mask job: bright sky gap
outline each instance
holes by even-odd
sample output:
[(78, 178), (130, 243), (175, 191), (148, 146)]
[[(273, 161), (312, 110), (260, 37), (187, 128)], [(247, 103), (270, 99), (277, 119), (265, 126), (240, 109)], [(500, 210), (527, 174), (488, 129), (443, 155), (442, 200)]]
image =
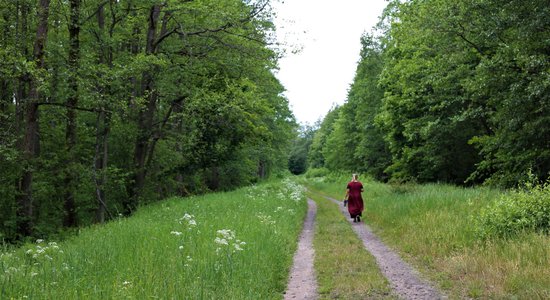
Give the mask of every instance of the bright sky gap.
[[(360, 47), (360, 38), (363, 33), (369, 31), (378, 21), (380, 15), (387, 4), (385, 0), (343, 0), (339, 1), (289, 0), (275, 3), (274, 8), (277, 14), (276, 23), (278, 40), (287, 45), (287, 54), (279, 61), (280, 69), (276, 75), (286, 89), (285, 94), (298, 121), (303, 124), (312, 124), (323, 118), (333, 105), (345, 103), (347, 92), (355, 74), (356, 66), (359, 59)], [(297, 53), (291, 53), (298, 48), (302, 49)]]

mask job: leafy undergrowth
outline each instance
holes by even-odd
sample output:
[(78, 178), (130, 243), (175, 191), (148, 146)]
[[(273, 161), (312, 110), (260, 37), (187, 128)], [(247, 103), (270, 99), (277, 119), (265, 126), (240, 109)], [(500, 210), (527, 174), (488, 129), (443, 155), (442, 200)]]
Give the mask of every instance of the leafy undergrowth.
[(522, 188), (511, 192), (502, 196), (496, 201), (481, 211), (480, 216), (477, 220), (476, 233), (480, 238), (485, 239), (494, 237), (507, 238), (512, 238), (522, 233), (527, 233), (531, 232), (549, 234), (550, 232), (550, 182), (543, 185), (528, 184)]
[(282, 182), (265, 184), (236, 191), (189, 198), (174, 198), (142, 208), (131, 218), (117, 220), (103, 226), (95, 226), (82, 230), (78, 236), (60, 243), (41, 241), (13, 250), (5, 249), (0, 254), (0, 299), (119, 299), (123, 298), (140, 299), (154, 298), (191, 299), (280, 299), (285, 289), (289, 269), (304, 216), (307, 209), (303, 188), (291, 181), (287, 180)]
[[(521, 233), (506, 239), (495, 237), (480, 240), (477, 227), (481, 212), (503, 197), (503, 192), (486, 188), (463, 188), (445, 185), (432, 184), (426, 185), (390, 185), (364, 180), (365, 191), (363, 195), (365, 202), (364, 220), (371, 226), (384, 241), (399, 252), (404, 258), (437, 283), (452, 298), (484, 298), (499, 299), (506, 298), (535, 299), (550, 299), (550, 237), (542, 233)], [(345, 192), (345, 186), (350, 176), (329, 176), (309, 179), (307, 185), (340, 200)]]
[(353, 231), (343, 215), (335, 208), (335, 204), (317, 195), (311, 195), (317, 204), (316, 233), (314, 241), (315, 255), (315, 267), (318, 280), (320, 299), (395, 299), (390, 294), (391, 290), (387, 281), (379, 270), (373, 257), (364, 248), (362, 243)]

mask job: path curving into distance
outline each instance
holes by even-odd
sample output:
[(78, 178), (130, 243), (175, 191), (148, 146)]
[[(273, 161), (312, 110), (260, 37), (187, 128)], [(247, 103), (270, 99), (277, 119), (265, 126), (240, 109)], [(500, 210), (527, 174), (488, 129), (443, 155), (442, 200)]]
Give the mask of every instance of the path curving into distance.
[(293, 259), (293, 263), (286, 292), (285, 291), (284, 299), (317, 299), (318, 297), (316, 276), (314, 270), (314, 254), (313, 241), (315, 224), (315, 220), (317, 208), (315, 203), (312, 199), (307, 199), (308, 205), (308, 210), (300, 236), (297, 249)]
[(401, 259), (399, 255), (384, 244), (371, 230), (365, 223), (353, 223), (346, 208), (342, 204), (342, 202), (330, 197), (322, 195), (327, 199), (335, 202), (351, 224), (353, 229), (357, 235), (362, 241), (364, 246), (375, 258), (380, 269), (383, 274), (389, 281), (394, 293), (401, 299), (448, 299), (429, 283), (419, 277), (420, 274), (408, 264)]

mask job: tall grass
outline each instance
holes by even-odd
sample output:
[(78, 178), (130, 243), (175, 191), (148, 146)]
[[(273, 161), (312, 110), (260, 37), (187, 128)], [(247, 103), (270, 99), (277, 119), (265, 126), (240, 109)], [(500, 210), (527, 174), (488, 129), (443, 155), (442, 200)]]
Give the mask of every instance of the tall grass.
[[(501, 197), (503, 192), (486, 188), (463, 188), (439, 184), (417, 185), (388, 185), (367, 180), (363, 182), (365, 187), (363, 195), (365, 202), (364, 220), (391, 246), (399, 251), (402, 256), (434, 280), (453, 297), (492, 298), (550, 299), (550, 237), (543, 234), (524, 234), (512, 239), (496, 239), (480, 240), (476, 234), (476, 222), (482, 209), (491, 205)], [(318, 189), (339, 200), (344, 194), (348, 176), (330, 176), (326, 178), (316, 178), (308, 183), (312, 188)]]
[(142, 208), (131, 218), (117, 220), (103, 226), (95, 226), (81, 230), (80, 235), (61, 243), (38, 241), (18, 249), (4, 249), (0, 255), (0, 299), (110, 299), (133, 298), (208, 299), (280, 299), (284, 290), (297, 239), (307, 207), (303, 190), (300, 186), (290, 181), (279, 183), (271, 183), (229, 192), (189, 198), (175, 198)]
[(314, 241), (315, 253), (315, 266), (319, 288), (320, 299), (396, 299), (391, 293), (391, 289), (387, 280), (381, 273), (373, 256), (369, 254), (350, 226), (346, 219), (335, 206), (335, 204), (317, 195), (310, 195), (317, 202), (316, 232)]

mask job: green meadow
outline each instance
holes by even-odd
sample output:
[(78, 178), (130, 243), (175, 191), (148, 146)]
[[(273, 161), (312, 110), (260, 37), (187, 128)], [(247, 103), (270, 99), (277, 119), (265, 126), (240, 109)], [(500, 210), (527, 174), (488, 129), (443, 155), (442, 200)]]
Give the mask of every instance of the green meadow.
[(132, 218), (122, 218), (102, 226), (95, 226), (82, 229), (77, 236), (61, 242), (41, 241), (15, 249), (4, 248), (0, 255), (0, 299), (147, 299), (280, 299), (286, 287), (288, 273), (307, 206), (303, 187), (289, 180), (240, 189), (232, 192), (218, 193), (187, 198), (172, 198), (159, 203), (143, 207)]
[[(286, 287), (290, 266), (307, 207), (305, 188), (294, 181), (286, 179), (226, 192), (186, 198), (173, 198), (140, 208), (131, 218), (121, 218), (104, 225), (83, 228), (73, 237), (63, 241), (39, 241), (16, 248), (5, 247), (0, 253), (0, 299), (156, 299), (281, 299)], [(545, 233), (525, 232), (513, 236), (482, 238), (477, 234), (481, 212), (510, 193), (487, 188), (462, 188), (446, 185), (391, 185), (365, 180), (365, 204), (364, 221), (390, 246), (451, 298), (500, 299), (546, 299), (550, 297), (550, 238)], [(323, 194), (338, 199), (343, 197), (347, 176), (328, 176), (302, 179), (318, 206), (314, 242), (315, 266), (321, 299), (393, 299), (389, 284), (379, 271), (373, 258), (364, 248), (334, 203), (324, 199)]]
[[(529, 299), (550, 299), (550, 237), (544, 233), (528, 232), (505, 238), (497, 237), (482, 239), (476, 234), (479, 224), (480, 212), (508, 193), (483, 187), (465, 188), (439, 184), (418, 185), (414, 184), (398, 185), (390, 185), (364, 180), (365, 191), (363, 195), (365, 202), (364, 220), (387, 244), (400, 253), (403, 258), (421, 271), (424, 276), (431, 279), (447, 294), (452, 298)], [(342, 199), (345, 192), (345, 185), (349, 179), (347, 175), (307, 178), (307, 184), (312, 191), (325, 194), (337, 199)]]

